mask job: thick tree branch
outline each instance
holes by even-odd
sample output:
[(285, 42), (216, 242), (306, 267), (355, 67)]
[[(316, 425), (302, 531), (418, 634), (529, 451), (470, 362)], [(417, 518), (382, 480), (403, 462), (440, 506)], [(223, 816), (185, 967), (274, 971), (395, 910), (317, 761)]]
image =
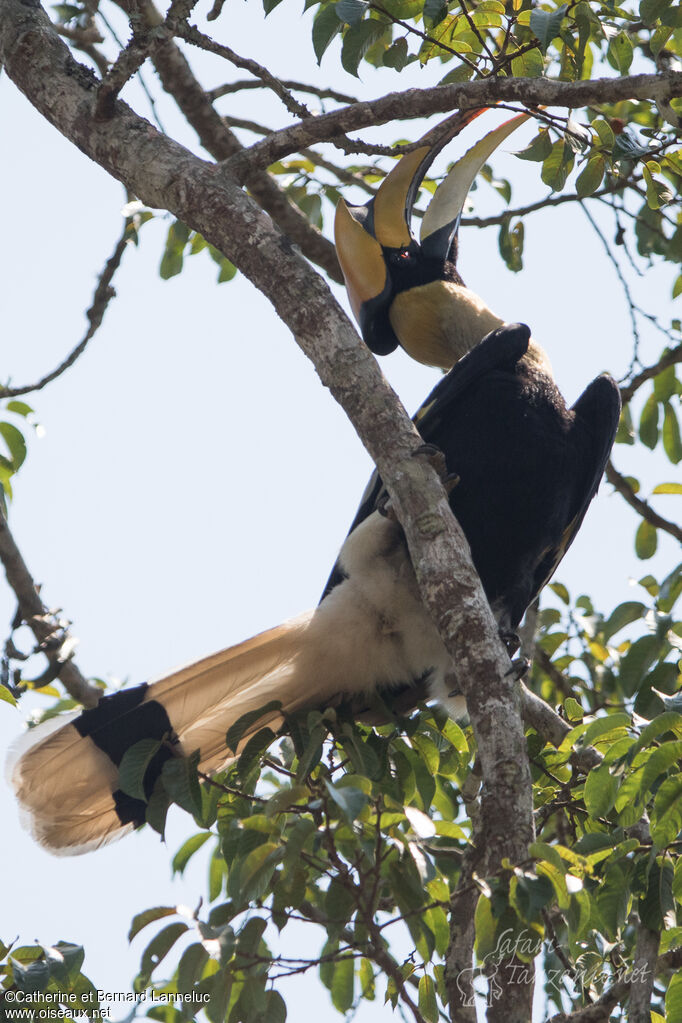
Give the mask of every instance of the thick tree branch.
[(116, 244), (113, 254), (106, 263), (99, 277), (91, 305), (85, 314), (90, 324), (83, 338), (62, 363), (35, 383), (16, 387), (0, 387), (0, 398), (10, 398), (40, 390), (57, 378), (71, 366), (81, 355), (100, 326), (109, 303), (115, 295), (111, 282), (119, 266), (128, 241), (128, 222), (126, 222), (123, 232)]
[(240, 180), (251, 168), (264, 166), (313, 144), (334, 139), (337, 135), (392, 121), (493, 105), (500, 103), (515, 104), (524, 109), (536, 106), (560, 106), (577, 109), (590, 105), (617, 102), (630, 99), (668, 99), (682, 95), (682, 71), (666, 74), (629, 76), (573, 82), (564, 82), (541, 78), (487, 78), (479, 81), (392, 93), (375, 100), (358, 103), (293, 125), (277, 132), (231, 159), (229, 168)]
[[(0, 54), (10, 77), (39, 111), (69, 139), (150, 206), (167, 209), (220, 249), (269, 299), (306, 354), (312, 359), (323, 383), (343, 407), (374, 460), (391, 495), (396, 514), (403, 525), (422, 596), (452, 656), (454, 675), (466, 698), (477, 741), (483, 776), (481, 824), (491, 869), (525, 860), (533, 832), (531, 781), (521, 720), (519, 689), (509, 670), (509, 659), (473, 565), (464, 535), (451, 513), (445, 491), (426, 458), (412, 456), (422, 443), (416, 430), (321, 278), (310, 268), (272, 222), (224, 171), (203, 161), (157, 131), (118, 100), (111, 118), (104, 123), (93, 120), (98, 85), (90, 73), (75, 63), (41, 8), (14, 0), (5, 0), (0, 19)], [(528, 1023), (532, 988), (516, 984), (509, 987), (508, 1023)]]
[(18, 548), (4, 516), (0, 513), (0, 560), (3, 564), (8, 581), (18, 600), (21, 616), (33, 633), (42, 651), (55, 669), (55, 673), (71, 696), (86, 707), (96, 706), (102, 692), (90, 684), (66, 653), (72, 645), (71, 639), (55, 616), (42, 602), (36, 585)]
[[(172, 97), (195, 131), (203, 147), (217, 160), (222, 161), (243, 151), (243, 147), (214, 108), (208, 95), (197, 81), (184, 55), (171, 39), (152, 42), (151, 57), (165, 91)], [(312, 262), (321, 267), (331, 279), (338, 283), (344, 283), (334, 247), (308, 219), (265, 170), (255, 169), (244, 178), (244, 183), (259, 204)], [(140, 6), (147, 24), (157, 26), (164, 22), (151, 0), (141, 0)], [(120, 7), (129, 15), (133, 12), (133, 0), (117, 0)]]
[(630, 989), (628, 1023), (650, 1023), (651, 1017), (651, 1002), (655, 978), (658, 953), (660, 941), (660, 933), (651, 930), (640, 922), (637, 932), (637, 937)]

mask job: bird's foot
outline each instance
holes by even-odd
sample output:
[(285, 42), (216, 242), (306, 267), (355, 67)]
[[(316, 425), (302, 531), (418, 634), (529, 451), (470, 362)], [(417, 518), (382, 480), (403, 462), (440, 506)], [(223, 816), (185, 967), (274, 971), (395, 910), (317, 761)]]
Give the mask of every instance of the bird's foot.
[(519, 649), (521, 644), (519, 635), (515, 631), (507, 630), (509, 631), (500, 630), (499, 635), (506, 648), (509, 657), (513, 660), (514, 656)]
[(460, 477), (455, 473), (449, 473), (444, 454), (438, 446), (428, 443), (423, 443), (412, 452), (412, 457), (426, 457), (432, 467), (438, 474), (448, 495), (450, 494), (460, 481)]
[(376, 511), (383, 517), (392, 521), (397, 521), (397, 517), (388, 491), (383, 490), (377, 499), (376, 506)]
[(525, 677), (531, 668), (531, 662), (525, 657), (512, 659), (510, 668), (505, 673), (505, 677), (514, 676), (515, 680), (519, 681)]

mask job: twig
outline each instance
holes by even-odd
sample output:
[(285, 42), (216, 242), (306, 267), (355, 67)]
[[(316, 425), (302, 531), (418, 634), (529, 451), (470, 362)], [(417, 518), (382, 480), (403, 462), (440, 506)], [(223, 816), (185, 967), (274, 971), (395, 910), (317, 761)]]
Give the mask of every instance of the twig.
[[(321, 100), (330, 99), (343, 104), (353, 104), (358, 102), (357, 98), (329, 88), (323, 88), (290, 80), (282, 80), (281, 84), (288, 90), (308, 93), (315, 96)], [(259, 79), (255, 80), (249, 79), (228, 83), (207, 91), (208, 98), (214, 101), (224, 96), (245, 90), (258, 89), (268, 87), (265, 82)]]
[(9, 398), (27, 394), (41, 389), (64, 373), (79, 357), (85, 350), (89, 342), (99, 328), (109, 303), (115, 295), (111, 282), (120, 264), (128, 239), (128, 222), (117, 242), (113, 253), (106, 263), (99, 277), (91, 305), (86, 314), (90, 324), (84, 337), (62, 363), (35, 383), (17, 387), (0, 387), (0, 398)]
[(72, 659), (64, 659), (64, 650), (71, 648), (73, 641), (61, 624), (42, 602), (37, 587), (15, 542), (6, 519), (0, 512), (0, 556), (9, 584), (17, 598), (22, 617), (35, 636), (49, 662), (70, 696), (86, 707), (94, 707), (98, 702), (102, 692), (88, 682)]
[(94, 25), (86, 28), (71, 28), (58, 22), (54, 24), (55, 28), (60, 35), (80, 45), (88, 45), (98, 43), (102, 43), (104, 39)]
[(194, 26), (180, 20), (175, 20), (169, 17), (168, 23), (173, 34), (206, 51), (226, 59), (239, 68), (250, 72), (259, 79), (279, 97), (289, 112), (295, 116), (306, 120), (311, 117), (311, 113), (305, 105), (298, 102), (282, 82), (273, 75), (269, 70), (252, 59), (242, 57), (226, 45), (218, 43)]
[(637, 358), (640, 341), (640, 335), (635, 313), (635, 306), (630, 289), (617, 260), (613, 254), (609, 244), (584, 202), (580, 202), (581, 207), (590, 224), (602, 243), (608, 259), (612, 263), (625, 295), (628, 307), (634, 344), (633, 349), (633, 363)]
[(682, 528), (675, 523), (665, 519), (659, 514), (644, 500), (638, 497), (629, 483), (615, 468), (610, 460), (606, 468), (606, 478), (639, 515), (655, 527), (661, 529), (682, 542)]
[(682, 363), (682, 343), (675, 348), (665, 353), (658, 362), (644, 369), (631, 380), (629, 384), (621, 388), (621, 397), (623, 404), (629, 402), (638, 389), (647, 381), (655, 377), (669, 367), (676, 364)]
[(117, 58), (103, 77), (98, 90), (97, 101), (94, 115), (96, 119), (108, 119), (114, 116), (115, 102), (122, 88), (139, 70), (149, 55), (149, 37), (146, 31), (134, 31), (126, 46), (122, 49)]
[[(513, 217), (519, 217), (551, 207), (559, 206), (564, 204), (585, 201), (576, 193), (569, 194), (550, 195), (543, 199), (530, 204), (512, 209), (507, 209), (498, 215), (487, 217), (462, 217), (460, 222), (462, 226), (472, 226), (480, 228), (499, 225), (503, 220)], [(606, 186), (587, 198), (594, 199), (619, 191), (625, 186), (626, 182), (621, 180), (613, 185)]]

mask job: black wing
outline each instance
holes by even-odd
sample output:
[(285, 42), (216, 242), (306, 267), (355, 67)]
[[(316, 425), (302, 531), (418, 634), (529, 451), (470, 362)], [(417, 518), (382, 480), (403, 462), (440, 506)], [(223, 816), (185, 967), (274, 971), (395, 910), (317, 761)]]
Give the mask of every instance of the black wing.
[[(455, 365), (434, 388), (413, 417), (413, 421), (417, 427), (425, 443), (435, 443), (454, 403), (466, 388), (486, 373), (502, 367), (515, 365), (527, 351), (530, 338), (530, 329), (521, 323), (502, 327), (490, 333)], [(375, 469), (362, 496), (359, 507), (347, 535), (351, 534), (375, 509), (384, 488), (381, 478)], [(345, 577), (336, 562), (320, 599), (324, 599)]]
[(570, 512), (571, 517), (558, 544), (550, 550), (538, 565), (535, 575), (535, 596), (549, 580), (576, 536), (590, 504), (598, 489), (615, 439), (621, 412), (621, 398), (618, 386), (608, 374), (604, 374), (591, 382), (572, 407), (575, 418), (573, 428), (576, 446), (581, 453), (581, 463), (583, 471), (575, 488)]

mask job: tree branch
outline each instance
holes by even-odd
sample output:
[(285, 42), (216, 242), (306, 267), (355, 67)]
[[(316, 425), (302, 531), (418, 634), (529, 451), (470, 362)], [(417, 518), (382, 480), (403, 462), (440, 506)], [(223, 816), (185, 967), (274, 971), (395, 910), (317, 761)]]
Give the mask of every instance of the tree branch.
[[(70, 140), (149, 205), (167, 209), (217, 247), (267, 296), (306, 354), (312, 359), (322, 382), (343, 407), (380, 471), (405, 534), (424, 602), (453, 659), (453, 682), (464, 691), (477, 742), (484, 781), (481, 812), (482, 832), (491, 869), (524, 861), (533, 833), (531, 777), (526, 754), (518, 687), (509, 669), (509, 659), (470, 556), (466, 539), (452, 515), (444, 488), (426, 457), (413, 457), (422, 439), (322, 279), (311, 269), (272, 222), (225, 171), (221, 173), (157, 131), (117, 100), (113, 117), (104, 123), (93, 120), (97, 84), (92, 73), (77, 65), (40, 7), (13, 0), (4, 0), (0, 22), (0, 54), (10, 77), (39, 111)], [(516, 984), (514, 1018), (529, 1018), (532, 987)]]
[[(208, 96), (196, 79), (183, 53), (171, 39), (152, 42), (151, 57), (164, 89), (174, 100), (196, 133), (203, 147), (217, 160), (224, 160), (243, 151), (243, 147), (214, 108)], [(344, 283), (334, 247), (308, 219), (264, 169), (254, 169), (243, 182), (259, 204), (312, 262), (321, 267), (331, 279), (338, 283)], [(150, 0), (141, 0), (140, 6), (146, 21), (152, 27), (162, 24), (163, 19)], [(133, 10), (133, 0), (115, 0), (128, 16)]]
[(614, 103), (630, 99), (668, 99), (682, 95), (682, 72), (629, 76), (569, 82), (538, 78), (488, 78), (478, 81), (391, 93), (375, 100), (358, 103), (298, 123), (277, 132), (231, 159), (230, 170), (240, 180), (251, 168), (264, 166), (312, 144), (332, 140), (338, 135), (396, 120), (424, 117), (434, 114), (496, 105), (501, 102), (516, 104), (523, 110), (539, 105), (560, 106), (577, 109), (594, 104)]
[(99, 277), (91, 305), (86, 314), (90, 324), (84, 337), (62, 363), (35, 383), (16, 387), (0, 387), (0, 398), (10, 398), (40, 390), (57, 378), (71, 366), (81, 355), (100, 326), (109, 303), (115, 295), (111, 282), (119, 266), (128, 241), (128, 222), (126, 221), (123, 232), (117, 242), (113, 253), (106, 263)]
[(646, 381), (655, 377), (669, 367), (676, 364), (682, 363), (682, 343), (675, 348), (665, 353), (658, 362), (651, 366), (644, 369), (631, 380), (630, 383), (621, 388), (621, 398), (624, 405), (630, 401), (636, 392)]
[(96, 706), (102, 692), (87, 681), (67, 652), (74, 642), (53, 613), (49, 611), (40, 598), (37, 587), (17, 546), (4, 515), (0, 511), (0, 560), (3, 564), (8, 582), (17, 597), (21, 616), (33, 633), (41, 648), (65, 688), (72, 697), (86, 707)]
[(628, 1023), (650, 1023), (651, 1017), (651, 1002), (655, 978), (658, 953), (660, 941), (660, 933), (651, 930), (641, 922), (637, 929), (637, 937), (630, 989)]
[[(307, 93), (315, 96), (321, 100), (330, 99), (343, 104), (352, 104), (358, 102), (356, 98), (329, 88), (325, 88), (290, 80), (282, 80), (281, 84), (288, 90)], [(266, 83), (259, 79), (250, 80), (241, 80), (231, 83), (227, 83), (207, 91), (210, 100), (214, 101), (224, 96), (247, 90), (266, 88)]]
[(638, 497), (630, 484), (615, 468), (613, 464), (609, 459), (605, 472), (606, 478), (639, 515), (657, 528), (661, 529), (682, 542), (682, 528), (675, 523), (665, 519), (660, 515), (644, 500)]

